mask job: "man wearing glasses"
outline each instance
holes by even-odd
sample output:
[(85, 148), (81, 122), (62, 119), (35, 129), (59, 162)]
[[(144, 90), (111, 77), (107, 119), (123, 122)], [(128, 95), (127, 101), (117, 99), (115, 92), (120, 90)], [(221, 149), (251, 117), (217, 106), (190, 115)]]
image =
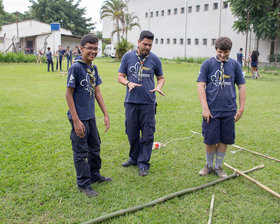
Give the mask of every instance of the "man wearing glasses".
[(76, 60), (74, 64), (70, 68), (68, 72), (66, 95), (66, 100), (69, 108), (68, 115), (69, 120), (72, 126), (72, 130), (70, 136), (72, 143), (73, 157), (76, 170), (78, 190), (87, 195), (88, 196), (97, 196), (97, 192), (92, 189), (91, 184), (97, 182), (109, 182), (113, 180), (109, 177), (105, 177), (100, 174), (101, 165), (100, 150), (100, 145), (101, 143), (95, 120), (95, 98), (104, 115), (105, 133), (110, 127), (109, 117), (99, 86), (102, 82), (96, 66), (92, 62), (98, 54), (98, 39), (90, 33), (82, 37), (81, 42), (81, 49), (82, 57)]

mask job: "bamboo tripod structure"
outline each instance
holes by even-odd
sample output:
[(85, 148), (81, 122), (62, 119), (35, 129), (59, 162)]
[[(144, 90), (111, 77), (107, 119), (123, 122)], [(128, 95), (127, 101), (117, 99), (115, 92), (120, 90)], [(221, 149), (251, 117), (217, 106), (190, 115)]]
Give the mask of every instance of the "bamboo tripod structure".
[(279, 194), (266, 186), (262, 184), (256, 180), (250, 177), (243, 172), (238, 170), (238, 169), (232, 167), (226, 163), (224, 163), (224, 167), (225, 166), (234, 171), (234, 173), (237, 173), (254, 183), (260, 187), (273, 195), (279, 199), (280, 199), (280, 194)]
[[(89, 224), (98, 223), (103, 221), (109, 219), (120, 216), (140, 210), (146, 207), (154, 206), (155, 205), (180, 196), (208, 187), (219, 183), (237, 176), (237, 175), (238, 174), (234, 173), (232, 175), (226, 176), (228, 177), (218, 179), (212, 182), (207, 183), (196, 187), (187, 189), (177, 192), (173, 193), (157, 199), (153, 201), (134, 207), (129, 208), (121, 210), (102, 216), (96, 218), (85, 222), (81, 224)], [(264, 164), (243, 172), (247, 173), (260, 169), (264, 167)]]
[[(268, 156), (262, 154), (248, 149), (232, 144), (231, 146), (232, 146), (241, 150), (243, 150), (251, 153), (254, 154), (270, 159), (275, 161), (280, 162), (280, 160), (272, 157)], [(199, 133), (191, 130), (190, 131), (194, 133), (202, 136), (203, 135)]]

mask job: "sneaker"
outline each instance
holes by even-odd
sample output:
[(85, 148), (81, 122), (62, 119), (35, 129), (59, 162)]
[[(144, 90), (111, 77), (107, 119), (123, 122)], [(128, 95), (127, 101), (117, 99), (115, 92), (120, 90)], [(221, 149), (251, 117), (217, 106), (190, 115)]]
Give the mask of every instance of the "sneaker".
[(97, 196), (98, 194), (98, 192), (97, 192), (90, 186), (86, 188), (83, 188), (78, 186), (78, 190), (86, 195), (90, 197)]
[(96, 183), (96, 182), (100, 183), (105, 182), (112, 182), (112, 178), (111, 177), (107, 177), (100, 175), (98, 179), (95, 179), (90, 182), (92, 183)]
[(129, 160), (121, 164), (123, 167), (135, 166), (138, 165), (133, 163)]
[(218, 176), (219, 178), (223, 178), (227, 177), (227, 175), (223, 169), (222, 167), (217, 167), (219, 168), (215, 168), (214, 171)]
[(139, 174), (140, 176), (144, 176), (148, 175), (149, 171), (149, 169), (147, 168), (142, 168), (140, 169), (139, 170)]
[(201, 176), (205, 176), (213, 171), (213, 168), (208, 166), (208, 164), (207, 164), (199, 171), (199, 175)]

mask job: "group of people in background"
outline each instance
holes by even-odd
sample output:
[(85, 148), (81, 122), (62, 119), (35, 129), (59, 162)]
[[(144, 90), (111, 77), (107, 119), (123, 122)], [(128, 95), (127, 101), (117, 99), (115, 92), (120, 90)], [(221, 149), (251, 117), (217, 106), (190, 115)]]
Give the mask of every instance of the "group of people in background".
[[(258, 72), (258, 66), (259, 62), (258, 58), (260, 54), (259, 55), (259, 51), (255, 50), (250, 54), (250, 55), (249, 59), (251, 63), (251, 67), (252, 77), (253, 79), (257, 79), (261, 77), (260, 76)], [(243, 60), (245, 65), (247, 62), (245, 58), (243, 56), (243, 48), (240, 48), (240, 50), (237, 54), (237, 60), (243, 69)]]
[(46, 56), (47, 58), (47, 70), (49, 73), (50, 69), (50, 65), (53, 72), (54, 70), (53, 56), (57, 57), (56, 58), (56, 70), (57, 72), (59, 67), (59, 71), (62, 71), (62, 65), (63, 57), (66, 57), (67, 61), (67, 71), (68, 71), (73, 62), (73, 56), (75, 57), (74, 60), (79, 59), (81, 56), (81, 52), (78, 46), (76, 46), (74, 51), (70, 49), (70, 48), (68, 45), (66, 50), (62, 49), (61, 45), (59, 45), (57, 50), (56, 53), (54, 53), (52, 52), (50, 47), (47, 48)]

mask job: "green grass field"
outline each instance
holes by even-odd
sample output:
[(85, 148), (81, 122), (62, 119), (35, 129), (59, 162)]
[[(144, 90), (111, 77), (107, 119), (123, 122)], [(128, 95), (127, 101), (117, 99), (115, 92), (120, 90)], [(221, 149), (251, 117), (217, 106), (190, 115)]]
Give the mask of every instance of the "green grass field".
[[(122, 168), (120, 164), (128, 158), (129, 145), (124, 128), (124, 105), (125, 87), (117, 83), (117, 72), (120, 62), (114, 62), (109, 59), (95, 59), (103, 82), (101, 89), (110, 117), (111, 126), (108, 132), (104, 134), (103, 117), (100, 108), (96, 108), (96, 117), (101, 139), (102, 174), (113, 177), (113, 183), (92, 184), (93, 188), (100, 193), (97, 198), (89, 198), (77, 191), (70, 138), (70, 124), (66, 117), (67, 107), (65, 99), (66, 75), (56, 72), (46, 72), (46, 64), (0, 64), (0, 109), (0, 223), (77, 223), (84, 222), (108, 213), (142, 204), (181, 190), (197, 186), (216, 180), (218, 176), (210, 175), (201, 178), (197, 173), (205, 163), (203, 139), (198, 134), (189, 139), (171, 142), (164, 148), (154, 151), (152, 155), (150, 172), (147, 177), (139, 177), (137, 167)], [(280, 200), (242, 177), (237, 177), (214, 186), (185, 195), (137, 212), (106, 221), (104, 223), (207, 223), (212, 193), (215, 195), (215, 201), (213, 223), (280, 223)], [(165, 97), (158, 96), (155, 141), (165, 143), (174, 139), (192, 136), (190, 129), (201, 133), (201, 110), (196, 88), (196, 80), (200, 66), (196, 64), (177, 63), (164, 60), (163, 66), (166, 82), (164, 88)], [(280, 90), (280, 75), (265, 73), (260, 80), (247, 79), (247, 94), (245, 112), (242, 118), (236, 125), (236, 145), (280, 159)], [(246, 170), (264, 163), (265, 168), (251, 173), (249, 175), (280, 194), (280, 163), (243, 151), (231, 153), (237, 149), (230, 146), (224, 162), (241, 170)], [(228, 175), (233, 172), (225, 168)]]

